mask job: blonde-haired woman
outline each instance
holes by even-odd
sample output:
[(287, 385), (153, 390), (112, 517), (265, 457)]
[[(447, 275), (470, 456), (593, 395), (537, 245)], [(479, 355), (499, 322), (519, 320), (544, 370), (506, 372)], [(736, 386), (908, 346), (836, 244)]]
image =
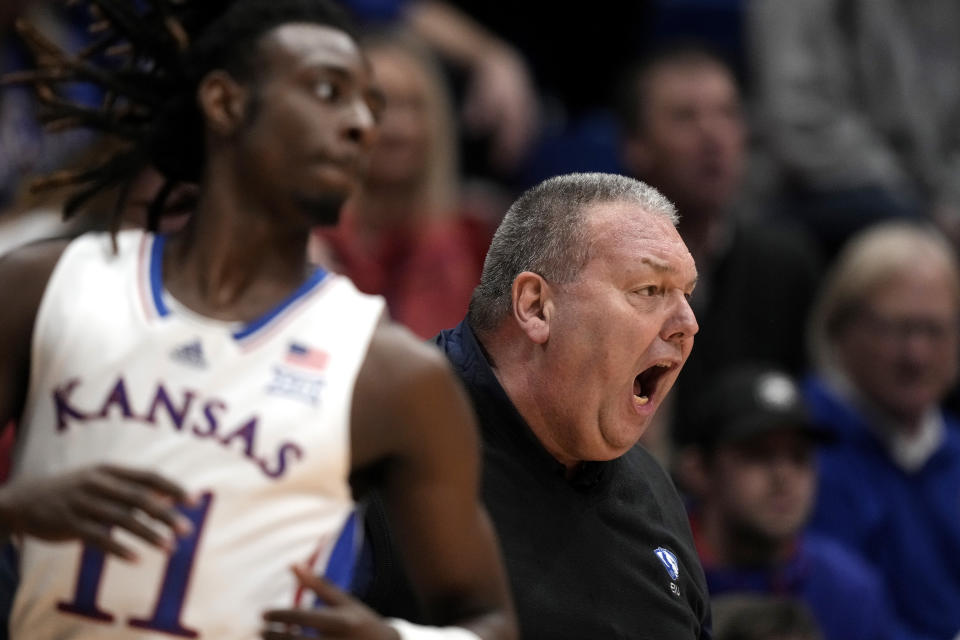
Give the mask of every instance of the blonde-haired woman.
[(362, 291), (385, 295), (392, 317), (425, 338), (444, 328), (457, 324), (464, 314), (473, 289), (478, 282), (484, 252), (492, 232), (483, 222), (463, 214), (459, 207), (459, 180), (454, 118), (446, 81), (435, 61), (412, 35), (397, 31), (380, 33), (365, 40), (365, 50), (386, 98), (379, 134), (361, 191), (346, 205), (339, 227), (316, 231), (312, 249), (315, 260), (350, 277)]

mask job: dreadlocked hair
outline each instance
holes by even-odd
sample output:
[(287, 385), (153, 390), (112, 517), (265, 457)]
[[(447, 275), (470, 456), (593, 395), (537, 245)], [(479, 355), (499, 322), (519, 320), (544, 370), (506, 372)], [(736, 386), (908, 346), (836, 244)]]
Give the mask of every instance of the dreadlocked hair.
[[(36, 59), (36, 68), (7, 75), (0, 80), (0, 86), (16, 84), (33, 86), (38, 99), (40, 120), (49, 131), (88, 128), (120, 141), (115, 151), (86, 167), (62, 170), (36, 180), (30, 187), (34, 191), (65, 187), (72, 190), (64, 205), (64, 218), (69, 218), (94, 196), (110, 189), (118, 189), (110, 228), (118, 230), (130, 183), (145, 169), (153, 166), (164, 178), (163, 185), (148, 206), (147, 227), (155, 231), (170, 195), (179, 184), (199, 182), (204, 168), (204, 121), (196, 100), (197, 85), (213, 69), (223, 69), (242, 82), (256, 80), (259, 37), (276, 27), (293, 22), (318, 24), (344, 31), (356, 39), (357, 35), (345, 11), (327, 0), (77, 0), (72, 4), (86, 4), (92, 17), (89, 29), (92, 41), (80, 51), (69, 53), (25, 21), (17, 22), (17, 31)], [(95, 85), (104, 97), (98, 107), (69, 101), (60, 86), (77, 82)]]

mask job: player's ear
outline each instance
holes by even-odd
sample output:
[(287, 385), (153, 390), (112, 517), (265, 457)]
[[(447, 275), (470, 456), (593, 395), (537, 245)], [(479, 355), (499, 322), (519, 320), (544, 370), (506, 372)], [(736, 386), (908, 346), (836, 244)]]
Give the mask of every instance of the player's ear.
[(228, 73), (222, 70), (214, 70), (206, 75), (201, 81), (197, 90), (197, 100), (208, 130), (225, 137), (229, 136), (238, 130), (245, 119), (245, 111), (247, 107), (248, 89), (239, 83)]
[(511, 291), (512, 309), (514, 319), (522, 331), (536, 344), (542, 344), (546, 342), (549, 336), (549, 326), (553, 313), (554, 303), (550, 286), (542, 276), (533, 272), (526, 271), (519, 274), (514, 280)]

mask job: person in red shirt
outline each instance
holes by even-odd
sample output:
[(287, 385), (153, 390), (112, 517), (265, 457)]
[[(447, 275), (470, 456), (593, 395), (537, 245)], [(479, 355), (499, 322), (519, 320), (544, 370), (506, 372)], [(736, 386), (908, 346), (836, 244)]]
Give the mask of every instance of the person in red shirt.
[(393, 31), (372, 37), (364, 46), (375, 74), (384, 91), (387, 104), (362, 188), (348, 203), (338, 227), (316, 230), (311, 245), (312, 259), (351, 278), (360, 290), (385, 296), (392, 317), (425, 339), (458, 322), (465, 312), (474, 287), (478, 284), (482, 261), (493, 229), (460, 211), (455, 128), (447, 86), (434, 61), (412, 36)]

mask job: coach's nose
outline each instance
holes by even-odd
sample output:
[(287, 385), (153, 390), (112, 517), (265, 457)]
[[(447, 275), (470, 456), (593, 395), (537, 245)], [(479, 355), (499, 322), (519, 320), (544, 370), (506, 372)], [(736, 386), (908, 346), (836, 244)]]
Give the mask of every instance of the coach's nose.
[(679, 290), (670, 291), (670, 306), (668, 314), (661, 331), (661, 338), (668, 342), (681, 342), (694, 336), (700, 329), (694, 313), (684, 292)]

